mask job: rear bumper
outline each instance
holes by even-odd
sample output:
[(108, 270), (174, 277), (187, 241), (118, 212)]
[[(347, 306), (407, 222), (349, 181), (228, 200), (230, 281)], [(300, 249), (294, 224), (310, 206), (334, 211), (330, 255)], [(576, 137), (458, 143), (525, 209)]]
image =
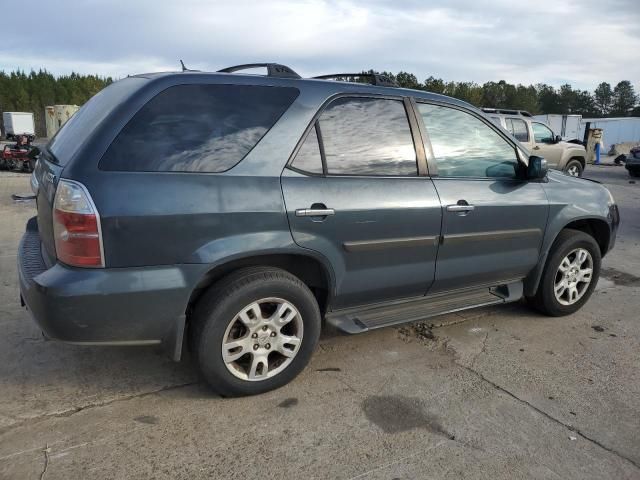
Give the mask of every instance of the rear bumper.
[(38, 325), (49, 338), (76, 344), (135, 345), (164, 344), (174, 358), (179, 359), (185, 320), (185, 312), (192, 289), (200, 277), (205, 265), (190, 265), (103, 269), (75, 268), (56, 263), (48, 268), (41, 255), (41, 243), (35, 218), (28, 222), (26, 231), (21, 241), (18, 256), (18, 271), (21, 297)]

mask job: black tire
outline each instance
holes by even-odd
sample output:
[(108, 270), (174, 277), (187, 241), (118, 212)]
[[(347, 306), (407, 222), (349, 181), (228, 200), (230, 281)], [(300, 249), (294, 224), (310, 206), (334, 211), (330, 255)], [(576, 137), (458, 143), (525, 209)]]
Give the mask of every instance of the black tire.
[[(569, 229), (561, 231), (550, 250), (540, 282), (535, 296), (526, 298), (530, 304), (546, 315), (555, 317), (569, 315), (580, 309), (589, 299), (599, 279), (601, 263), (601, 254), (599, 246), (593, 237), (581, 231)], [(563, 305), (556, 298), (554, 292), (555, 277), (561, 262), (575, 248), (584, 248), (591, 254), (593, 265), (593, 270), (591, 282), (582, 297), (575, 303), (571, 305)]]
[[(321, 328), (321, 317), (318, 304), (313, 294), (301, 280), (284, 270), (268, 267), (251, 267), (236, 271), (214, 284), (197, 303), (190, 321), (189, 331), (191, 348), (202, 376), (212, 389), (223, 396), (239, 396), (260, 394), (281, 387), (295, 378), (307, 365), (317, 344)], [(252, 302), (268, 297), (277, 297), (285, 300), (295, 307), (300, 314), (303, 326), (302, 341), (296, 354), (286, 368), (272, 377), (257, 381), (244, 380), (233, 375), (226, 366), (222, 354), (222, 345), (227, 327), (240, 311)]]
[(568, 174), (569, 170), (574, 167), (577, 168), (578, 172), (578, 177), (581, 177), (584, 169), (582, 164), (579, 160), (575, 159), (570, 159), (572, 160), (569, 160), (565, 167), (564, 172)]
[(632, 177), (636, 177), (640, 176), (640, 171), (632, 170), (628, 170), (630, 176)]

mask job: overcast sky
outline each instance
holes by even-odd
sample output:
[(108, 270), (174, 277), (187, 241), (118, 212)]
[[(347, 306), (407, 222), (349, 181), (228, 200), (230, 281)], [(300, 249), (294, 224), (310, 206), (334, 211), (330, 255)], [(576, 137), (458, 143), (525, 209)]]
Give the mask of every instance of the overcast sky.
[[(20, 3), (19, 13), (5, 11), (0, 48), (0, 69), (8, 71), (18, 68), (26, 70), (44, 68), (58, 75), (73, 71), (119, 77), (142, 72), (177, 69), (181, 57), (190, 68), (210, 70), (241, 63), (271, 61), (287, 64), (303, 76), (369, 69), (412, 72), (421, 80), (431, 75), (449, 80), (482, 82), (504, 79), (510, 82), (526, 84), (544, 82), (557, 86), (567, 82), (578, 88), (591, 90), (601, 81), (631, 80), (638, 90), (640, 82), (640, 0), (579, 0), (573, 1), (551, 0), (523, 1), (439, 0), (430, 2), (418, 0), (360, 0), (338, 1), (322, 0), (226, 1), (204, 0), (42, 0)], [(15, 22), (15, 14), (24, 19)]]

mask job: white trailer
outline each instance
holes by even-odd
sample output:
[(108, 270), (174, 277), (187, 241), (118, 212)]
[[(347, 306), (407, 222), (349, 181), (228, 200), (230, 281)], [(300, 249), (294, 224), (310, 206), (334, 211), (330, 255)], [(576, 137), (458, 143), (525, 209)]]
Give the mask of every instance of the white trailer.
[(543, 122), (550, 126), (555, 134), (561, 136), (563, 140), (572, 140), (574, 139), (583, 140), (583, 134), (584, 128), (582, 124), (582, 115), (560, 114), (547, 114), (545, 115), (535, 115), (534, 118)]
[(35, 126), (33, 113), (25, 112), (3, 112), (4, 134), (7, 139), (12, 139), (23, 134), (30, 137), (35, 137)]

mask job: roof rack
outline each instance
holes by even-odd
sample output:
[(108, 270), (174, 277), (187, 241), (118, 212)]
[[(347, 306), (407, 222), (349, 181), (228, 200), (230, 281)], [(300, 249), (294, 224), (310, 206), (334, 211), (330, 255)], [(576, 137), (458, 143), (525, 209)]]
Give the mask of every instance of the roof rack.
[(301, 79), (300, 75), (287, 66), (275, 63), (252, 63), (250, 64), (245, 64), (228, 67), (220, 70), (217, 72), (227, 73), (231, 73), (242, 70), (264, 67), (267, 67), (267, 76), (274, 77), (286, 78)]
[(527, 111), (523, 110), (509, 109), (501, 109), (482, 107), (481, 110), (486, 113), (506, 114), (509, 115), (521, 115), (527, 117), (533, 117), (533, 115)]
[(367, 77), (372, 81), (368, 82), (373, 85), (379, 86), (392, 87), (398, 87), (399, 85), (394, 81), (385, 75), (373, 73), (340, 73), (334, 74), (323, 75), (312, 77), (314, 79), (331, 79), (343, 81), (349, 81), (353, 82), (352, 78), (359, 77)]

